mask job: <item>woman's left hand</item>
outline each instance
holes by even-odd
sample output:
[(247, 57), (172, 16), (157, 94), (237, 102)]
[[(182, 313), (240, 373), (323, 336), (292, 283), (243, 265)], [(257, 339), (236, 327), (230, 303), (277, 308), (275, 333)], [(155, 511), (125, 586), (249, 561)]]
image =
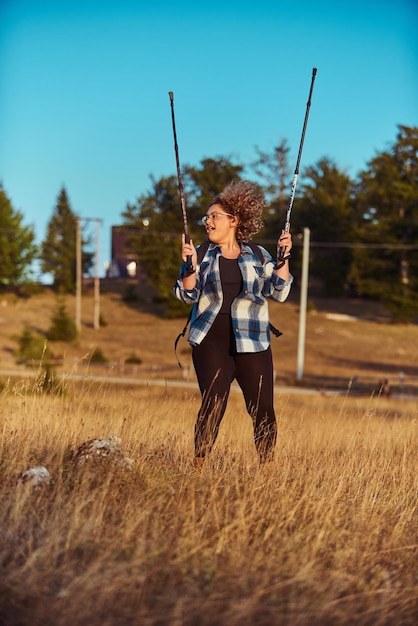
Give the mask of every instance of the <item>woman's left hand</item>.
[(283, 230), (278, 240), (278, 248), (284, 249), (284, 252), (283, 257), (287, 257), (289, 255), (292, 248), (292, 240), (291, 233), (289, 232), (287, 233)]

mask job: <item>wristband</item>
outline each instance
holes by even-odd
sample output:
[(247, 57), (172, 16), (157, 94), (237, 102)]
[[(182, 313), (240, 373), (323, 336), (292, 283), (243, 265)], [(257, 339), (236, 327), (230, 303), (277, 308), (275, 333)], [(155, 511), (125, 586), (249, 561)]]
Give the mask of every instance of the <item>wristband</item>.
[(284, 266), (285, 262), (291, 258), (291, 254), (289, 252), (285, 257), (281, 257), (277, 258), (277, 261), (274, 267), (274, 270), (277, 270)]

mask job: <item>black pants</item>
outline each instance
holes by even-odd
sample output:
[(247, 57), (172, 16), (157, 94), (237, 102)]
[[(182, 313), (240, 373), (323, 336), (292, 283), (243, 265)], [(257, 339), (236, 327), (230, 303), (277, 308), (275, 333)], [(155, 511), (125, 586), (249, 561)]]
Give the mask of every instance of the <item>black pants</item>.
[(237, 353), (229, 314), (219, 314), (210, 331), (201, 344), (193, 347), (193, 361), (202, 397), (202, 401), (195, 427), (195, 456), (204, 458), (215, 442), (225, 412), (231, 384), (235, 378), (243, 392), (247, 410), (253, 421), (254, 441), (261, 463), (272, 459), (277, 436), (277, 427), (274, 409), (273, 386), (273, 366), (271, 349), (255, 353)]

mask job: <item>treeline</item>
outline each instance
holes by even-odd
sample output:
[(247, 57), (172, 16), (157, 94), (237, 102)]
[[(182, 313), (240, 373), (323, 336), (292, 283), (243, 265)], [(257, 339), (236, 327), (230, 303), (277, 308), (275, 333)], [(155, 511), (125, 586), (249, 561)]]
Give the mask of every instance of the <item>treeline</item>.
[[(58, 195), (52, 215), (48, 223), (46, 236), (41, 245), (36, 246), (34, 227), (23, 224), (24, 216), (22, 212), (14, 209), (1, 183), (0, 186), (0, 291), (12, 290), (22, 294), (29, 294), (33, 285), (33, 265), (36, 260), (40, 263), (41, 272), (52, 276), (54, 289), (57, 293), (64, 294), (74, 292), (76, 281), (76, 248), (77, 216), (71, 208), (66, 190), (62, 188)], [(82, 271), (87, 274), (93, 263), (93, 254), (85, 250), (90, 243), (88, 239), (82, 237)]]
[[(348, 295), (374, 299), (383, 303), (395, 321), (412, 321), (418, 316), (418, 128), (399, 125), (395, 142), (385, 151), (377, 154), (353, 180), (328, 157), (302, 170), (293, 209), (291, 229), (295, 239), (307, 226), (311, 231), (310, 273), (320, 278), (324, 286), (324, 293), (335, 296)], [(289, 184), (292, 174), (287, 141), (283, 140), (270, 154), (257, 149), (254, 162), (246, 165), (221, 157), (203, 159), (198, 166), (185, 166), (182, 173), (190, 234), (196, 245), (205, 238), (201, 220), (212, 197), (235, 178), (248, 178), (258, 183), (265, 194), (267, 202), (264, 227), (257, 237), (274, 255), (277, 237), (283, 224), (290, 192)], [(51, 274), (55, 290), (66, 293), (75, 289), (76, 216), (71, 209), (65, 188), (61, 190), (43, 242), (38, 249), (32, 228), (23, 225), (23, 215), (12, 207), (4, 189), (0, 187), (0, 287), (15, 288), (28, 282), (33, 261), (39, 258), (42, 272)], [(122, 213), (122, 224), (131, 229), (130, 250), (138, 255), (140, 265), (157, 291), (159, 300), (166, 304), (167, 315), (184, 314), (184, 309), (172, 296), (172, 288), (178, 273), (180, 258), (180, 234), (183, 229), (177, 178), (175, 174), (157, 180), (151, 176), (151, 187)], [(292, 266), (295, 275), (299, 270), (301, 248), (295, 245)], [(92, 262), (92, 254), (83, 251), (83, 268), (86, 273)]]

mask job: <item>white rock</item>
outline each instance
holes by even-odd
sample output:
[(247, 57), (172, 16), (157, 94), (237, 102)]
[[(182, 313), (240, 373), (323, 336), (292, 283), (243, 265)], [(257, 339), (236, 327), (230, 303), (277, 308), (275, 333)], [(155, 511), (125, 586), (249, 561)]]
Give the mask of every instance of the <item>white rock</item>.
[(116, 435), (112, 435), (107, 439), (91, 439), (83, 443), (75, 450), (70, 453), (70, 459), (78, 465), (99, 458), (105, 458), (116, 461), (124, 467), (128, 468), (132, 466), (134, 462), (132, 459), (125, 457), (121, 446), (121, 438)]
[(43, 484), (47, 484), (51, 481), (51, 477), (47, 469), (43, 466), (37, 466), (24, 471), (20, 474), (17, 479), (17, 483), (21, 485), (29, 485), (34, 487)]

